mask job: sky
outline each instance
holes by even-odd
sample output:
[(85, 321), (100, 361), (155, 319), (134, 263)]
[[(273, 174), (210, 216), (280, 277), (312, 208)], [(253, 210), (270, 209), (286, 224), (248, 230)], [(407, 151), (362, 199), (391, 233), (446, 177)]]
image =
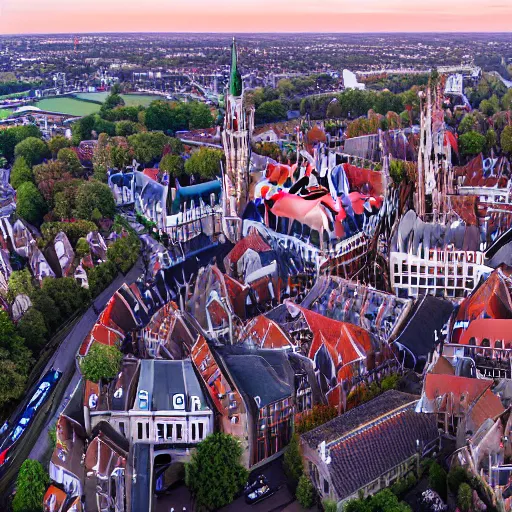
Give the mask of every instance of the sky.
[(0, 34), (35, 33), (139, 32), (226, 32), (230, 33), (251, 32), (510, 32), (512, 28), (512, 0), (422, 0), (341, 0), (87, 0), (0, 0)]

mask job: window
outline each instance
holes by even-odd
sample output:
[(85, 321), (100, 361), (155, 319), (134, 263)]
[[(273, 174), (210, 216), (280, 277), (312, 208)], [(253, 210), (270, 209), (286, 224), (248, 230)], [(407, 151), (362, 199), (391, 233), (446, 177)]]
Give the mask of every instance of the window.
[(198, 439), (201, 440), (204, 438), (204, 425), (201, 421), (199, 424), (198, 422)]
[(173, 424), (166, 424), (166, 439), (172, 439), (173, 435)]
[(164, 439), (164, 425), (162, 424), (157, 424), (157, 440), (159, 441), (163, 441)]
[(125, 424), (124, 422), (120, 422), (119, 425), (119, 429), (121, 434), (125, 437), (126, 437), (125, 430)]
[(176, 427), (176, 439), (178, 440), (182, 440), (182, 433), (183, 427), (181, 424), (177, 424)]
[(137, 423), (138, 431), (138, 438), (139, 440), (143, 439), (143, 424), (139, 422)]
[(329, 482), (325, 479), (323, 479), (323, 490), (324, 494), (329, 494)]
[(191, 440), (194, 441), (196, 440), (196, 424), (197, 423), (193, 422), (191, 424)]
[(147, 423), (145, 424), (146, 428), (146, 439), (149, 439), (150, 435), (149, 434), (149, 423)]

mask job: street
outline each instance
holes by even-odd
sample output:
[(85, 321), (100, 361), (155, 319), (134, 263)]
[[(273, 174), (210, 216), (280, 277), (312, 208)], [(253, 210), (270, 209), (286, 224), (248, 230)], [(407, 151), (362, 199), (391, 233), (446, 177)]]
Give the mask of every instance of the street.
[(41, 374), (42, 377), (52, 366), (62, 372), (62, 377), (55, 390), (42, 411), (38, 414), (33, 422), (27, 429), (10, 460), (10, 467), (5, 469), (0, 482), (0, 497), (4, 499), (12, 492), (12, 487), (21, 464), (26, 458), (37, 459), (46, 466), (51, 455), (51, 449), (48, 431), (55, 422), (65, 406), (66, 397), (70, 397), (81, 378), (76, 366), (76, 354), (84, 338), (90, 332), (99, 315), (94, 310), (101, 311), (115, 291), (124, 283), (131, 284), (143, 273), (143, 265), (140, 257), (126, 276), (119, 274), (109, 287), (102, 292), (71, 330), (50, 359)]

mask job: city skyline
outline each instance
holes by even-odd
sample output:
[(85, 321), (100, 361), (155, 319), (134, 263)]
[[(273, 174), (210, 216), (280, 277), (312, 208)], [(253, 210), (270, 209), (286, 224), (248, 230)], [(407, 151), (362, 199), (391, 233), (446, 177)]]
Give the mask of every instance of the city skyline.
[(91, 0), (87, 2), (79, 1), (72, 4), (64, 0), (1, 0), (0, 5), (0, 34), (31, 34), (121, 32), (229, 32), (246, 33), (269, 32), (336, 32), (340, 33), (387, 32), (509, 32), (512, 20), (512, 6), (499, 0), (470, 1), (456, 0), (449, 3), (438, 0), (434, 0), (427, 6), (417, 6), (403, 0), (392, 0), (384, 5), (376, 0), (361, 0), (355, 5), (337, 0), (325, 0), (320, 6), (311, 0), (282, 0), (278, 3), (266, 0), (244, 3), (231, 0), (221, 0), (214, 6), (205, 0), (196, 0), (193, 12), (187, 4), (157, 0), (148, 0), (141, 11), (140, 4), (133, 2)]

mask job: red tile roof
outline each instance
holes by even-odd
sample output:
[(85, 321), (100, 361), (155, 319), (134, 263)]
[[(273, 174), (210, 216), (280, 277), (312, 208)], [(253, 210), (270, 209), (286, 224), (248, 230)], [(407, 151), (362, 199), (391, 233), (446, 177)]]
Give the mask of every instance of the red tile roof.
[(472, 403), (487, 389), (491, 387), (494, 382), (490, 379), (481, 379), (462, 377), (445, 374), (436, 374), (428, 373), (425, 378), (424, 391), (425, 395), (428, 400), (433, 400), (448, 394), (452, 394), (459, 397), (463, 395), (467, 397), (466, 403)]
[[(512, 319), (498, 319), (478, 318), (478, 319), (471, 321), (467, 329), (462, 334), (458, 343), (463, 345), (470, 344), (475, 344), (479, 345), (482, 340), (486, 338), (493, 341), (499, 340), (503, 341), (503, 348), (511, 348), (512, 336)], [(492, 341), (491, 346), (495, 346)], [(475, 340), (471, 340), (471, 338), (475, 338)]]
[(252, 249), (256, 252), (265, 252), (270, 250), (270, 247), (256, 230), (251, 230), (246, 237), (243, 238), (237, 243), (226, 257), (227, 261), (235, 265), (248, 249)]
[(469, 412), (469, 415), (477, 429), (489, 418), (494, 419), (505, 411), (500, 399), (488, 387), (485, 391), (471, 408)]
[(257, 347), (267, 349), (285, 349), (295, 347), (292, 342), (279, 326), (277, 323), (263, 315), (259, 315), (246, 324), (239, 337), (239, 342), (247, 342), (254, 343)]

